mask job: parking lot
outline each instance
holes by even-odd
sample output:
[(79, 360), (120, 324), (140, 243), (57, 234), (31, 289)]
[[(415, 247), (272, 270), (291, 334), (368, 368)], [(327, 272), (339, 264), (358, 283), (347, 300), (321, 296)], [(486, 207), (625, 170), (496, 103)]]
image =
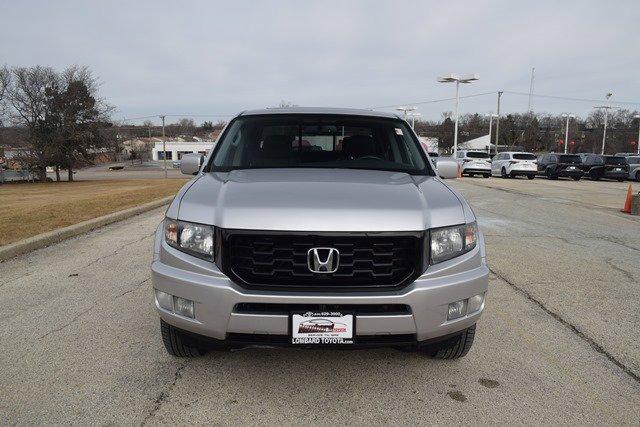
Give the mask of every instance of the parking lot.
[(640, 419), (640, 309), (640, 217), (620, 214), (628, 183), (535, 179), (465, 178), (451, 182), (473, 206), (485, 235), (491, 274), (486, 311), (479, 324), (476, 341), (468, 357), (455, 361), (438, 361), (392, 349), (328, 351), (253, 349), (211, 354), (199, 359), (176, 359), (165, 354), (152, 301), (149, 267), (154, 230), (164, 212), (157, 210), (0, 264), (0, 342), (4, 343), (0, 356), (0, 423), (260, 423), (482, 423), (575, 423), (637, 424)]

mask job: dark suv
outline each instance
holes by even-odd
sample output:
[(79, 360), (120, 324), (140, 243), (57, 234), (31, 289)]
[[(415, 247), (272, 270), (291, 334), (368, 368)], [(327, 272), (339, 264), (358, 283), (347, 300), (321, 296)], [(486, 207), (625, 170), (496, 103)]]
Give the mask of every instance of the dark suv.
[(577, 181), (583, 176), (582, 167), (582, 162), (580, 156), (571, 154), (563, 154), (549, 153), (539, 157), (537, 169), (539, 175), (544, 175), (548, 178), (554, 180), (560, 177), (569, 177)]
[(598, 180), (604, 178), (617, 180), (622, 182), (629, 177), (629, 166), (624, 157), (618, 156), (606, 156), (594, 154), (588, 154), (584, 157), (584, 161), (582, 167), (584, 174), (593, 180)]

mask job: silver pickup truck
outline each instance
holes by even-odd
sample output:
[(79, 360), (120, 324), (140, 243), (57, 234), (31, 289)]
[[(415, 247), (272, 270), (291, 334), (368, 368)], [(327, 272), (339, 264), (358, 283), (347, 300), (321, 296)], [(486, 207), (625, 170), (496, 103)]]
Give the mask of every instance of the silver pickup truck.
[(464, 356), (472, 346), (477, 322), (483, 310), (488, 278), (483, 235), (478, 229), (475, 215), (464, 198), (440, 179), (457, 177), (457, 163), (440, 158), (437, 171), (410, 126), (396, 115), (365, 110), (290, 108), (244, 111), (229, 122), (209, 156), (185, 155), (180, 164), (182, 172), (196, 176), (178, 192), (156, 234), (152, 271), (155, 299), (165, 349), (174, 356), (197, 356), (209, 350), (248, 346), (297, 346), (306, 348), (388, 346), (416, 350), (433, 357), (450, 359)]

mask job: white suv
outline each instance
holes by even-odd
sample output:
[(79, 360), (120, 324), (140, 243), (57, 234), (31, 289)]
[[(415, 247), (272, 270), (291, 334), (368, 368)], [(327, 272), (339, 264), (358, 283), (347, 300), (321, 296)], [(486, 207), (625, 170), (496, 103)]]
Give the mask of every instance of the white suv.
[(456, 159), (461, 169), (461, 175), (467, 175), (471, 177), (476, 174), (481, 175), (488, 179), (491, 175), (491, 160), (489, 154), (483, 151), (459, 150), (457, 153)]
[(502, 152), (495, 155), (492, 161), (491, 171), (494, 176), (498, 174), (503, 178), (513, 178), (519, 176), (519, 175), (524, 176), (531, 180), (535, 178), (537, 171), (537, 158), (534, 154), (525, 152)]

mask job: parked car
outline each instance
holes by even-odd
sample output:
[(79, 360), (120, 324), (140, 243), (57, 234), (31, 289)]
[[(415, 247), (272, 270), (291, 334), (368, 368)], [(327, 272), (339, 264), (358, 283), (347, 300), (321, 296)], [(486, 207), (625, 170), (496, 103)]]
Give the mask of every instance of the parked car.
[(537, 169), (538, 175), (543, 175), (550, 179), (555, 180), (561, 177), (569, 177), (576, 181), (580, 180), (583, 174), (582, 167), (582, 161), (579, 155), (571, 154), (565, 154), (549, 153), (542, 155), (538, 160)]
[(587, 176), (593, 180), (599, 180), (604, 178), (617, 180), (621, 182), (625, 180), (629, 177), (629, 166), (626, 161), (626, 158), (621, 156), (612, 156), (592, 154), (588, 154), (585, 159), (582, 166), (585, 176)]
[(489, 154), (484, 151), (458, 150), (456, 158), (460, 166), (462, 175), (467, 175), (471, 177), (477, 174), (489, 178), (491, 175), (491, 160)]
[(640, 182), (640, 156), (637, 155), (633, 156), (629, 156), (625, 158), (626, 161), (629, 167), (629, 174), (628, 178), (635, 181)]
[[(231, 120), (207, 161), (199, 153), (182, 156), (181, 172), (196, 176), (178, 192), (157, 230), (151, 270), (156, 305), (165, 349), (174, 356), (196, 356), (211, 347), (222, 349), (239, 346), (398, 346), (414, 349), (432, 357), (450, 359), (464, 356), (471, 347), (488, 287), (488, 274), (483, 237), (471, 208), (461, 195), (435, 173), (413, 130), (397, 115), (366, 110), (306, 108), (287, 108), (246, 111)], [(454, 160), (438, 159), (438, 173), (446, 178), (456, 178), (458, 166)], [(314, 148), (293, 150), (292, 143), (296, 138), (308, 140)], [(309, 331), (309, 324), (322, 324), (332, 331)]]
[(491, 165), (492, 175), (499, 175), (503, 178), (513, 178), (519, 176), (525, 176), (529, 179), (534, 179), (537, 173), (537, 158), (534, 154), (525, 152), (500, 152), (493, 157)]

